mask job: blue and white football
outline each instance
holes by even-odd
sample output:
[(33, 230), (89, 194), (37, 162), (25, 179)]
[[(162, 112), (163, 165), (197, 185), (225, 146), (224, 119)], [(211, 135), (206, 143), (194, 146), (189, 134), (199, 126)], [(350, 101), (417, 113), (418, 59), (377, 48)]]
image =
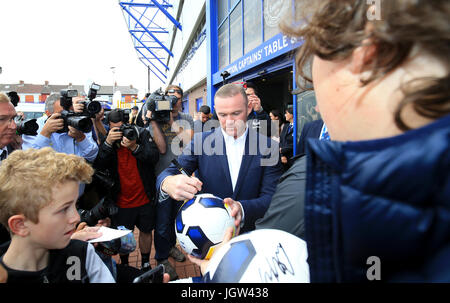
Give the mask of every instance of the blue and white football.
[(233, 237), (235, 233), (234, 219), (231, 215), (231, 210), (229, 206), (225, 204), (222, 199), (210, 194), (200, 194), (184, 203), (178, 212), (175, 222), (176, 235), (179, 243), (183, 250), (196, 257), (202, 259), (209, 259), (212, 255), (216, 246), (222, 242), (226, 230), (229, 226), (234, 228)]

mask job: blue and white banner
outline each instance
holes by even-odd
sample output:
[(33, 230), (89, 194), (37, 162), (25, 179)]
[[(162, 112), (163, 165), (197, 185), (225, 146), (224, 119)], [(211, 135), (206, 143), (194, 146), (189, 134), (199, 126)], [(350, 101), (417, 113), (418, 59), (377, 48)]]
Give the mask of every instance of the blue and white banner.
[(229, 72), (231, 78), (241, 73), (257, 66), (295, 49), (303, 44), (303, 40), (289, 37), (280, 33), (273, 37), (245, 55), (226, 67), (217, 72), (213, 76), (213, 81), (214, 85), (223, 81), (222, 77), (219, 75), (225, 70)]

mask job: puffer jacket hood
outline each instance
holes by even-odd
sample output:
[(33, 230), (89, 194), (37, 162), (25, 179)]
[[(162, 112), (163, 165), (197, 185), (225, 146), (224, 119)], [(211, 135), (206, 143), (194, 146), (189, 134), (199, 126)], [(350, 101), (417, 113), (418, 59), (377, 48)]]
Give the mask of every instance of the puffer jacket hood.
[(370, 267), (369, 257), (379, 257), (382, 281), (450, 281), (450, 115), (423, 127), (398, 136), (376, 140), (352, 142), (327, 142), (309, 138), (307, 146), (307, 183), (305, 201), (305, 221), (311, 277), (311, 282), (345, 282), (368, 281), (367, 272)]

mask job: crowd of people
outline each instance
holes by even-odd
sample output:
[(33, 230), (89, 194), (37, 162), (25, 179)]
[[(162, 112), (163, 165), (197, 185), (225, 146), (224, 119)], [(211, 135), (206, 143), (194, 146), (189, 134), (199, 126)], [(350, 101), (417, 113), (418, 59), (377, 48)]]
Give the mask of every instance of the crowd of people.
[[(111, 110), (105, 117), (103, 110), (92, 118), (93, 131), (83, 132), (69, 125), (65, 133), (60, 94), (52, 94), (46, 100), (44, 117), (38, 120), (37, 136), (22, 135), (22, 147), (13, 149), (11, 142), (18, 142), (15, 123), (16, 111), (8, 96), (0, 93), (0, 222), (3, 227), (0, 249), (0, 280), (11, 282), (130, 282), (135, 277), (150, 269), (151, 246), (154, 241), (156, 262), (165, 266), (164, 281), (179, 279), (168, 258), (182, 262), (186, 257), (177, 247), (173, 220), (182, 202), (201, 192), (221, 197), (230, 207), (239, 235), (258, 229), (280, 229), (305, 240), (307, 244), (310, 282), (346, 282), (367, 281), (368, 259), (374, 256), (381, 260), (382, 281), (437, 282), (450, 281), (450, 155), (449, 23), (450, 5), (446, 0), (421, 2), (405, 0), (383, 1), (381, 20), (365, 19), (368, 7), (365, 1), (343, 1), (323, 0), (296, 12), (298, 20), (308, 20), (304, 25), (286, 22), (280, 26), (286, 34), (306, 40), (297, 52), (296, 69), (303, 78), (312, 82), (322, 120), (304, 126), (299, 143), (293, 136), (293, 106), (266, 112), (262, 107), (257, 88), (251, 84), (224, 84), (214, 95), (214, 109), (202, 105), (196, 120), (181, 111), (183, 91), (179, 86), (169, 84), (163, 95), (175, 97), (176, 103), (165, 119), (157, 118), (147, 105), (133, 109), (129, 117), (120, 109)], [(120, 253), (120, 262), (113, 271), (88, 241), (99, 236), (99, 227), (79, 227), (78, 206), (83, 198), (100, 195), (94, 180), (97, 171), (106, 174), (113, 184), (106, 194), (117, 209), (110, 217), (99, 220), (98, 224), (139, 230), (139, 246), (142, 263), (139, 269), (129, 271), (128, 253)], [(71, 280), (69, 256), (77, 256), (82, 265), (80, 274)], [(73, 97), (71, 111), (83, 112), (83, 97)], [(204, 270), (210, 261), (189, 258)], [(181, 174), (172, 159), (176, 159), (189, 175)], [(303, 67), (312, 62), (311, 79)], [(214, 128), (207, 124), (210, 119), (215, 120)]]

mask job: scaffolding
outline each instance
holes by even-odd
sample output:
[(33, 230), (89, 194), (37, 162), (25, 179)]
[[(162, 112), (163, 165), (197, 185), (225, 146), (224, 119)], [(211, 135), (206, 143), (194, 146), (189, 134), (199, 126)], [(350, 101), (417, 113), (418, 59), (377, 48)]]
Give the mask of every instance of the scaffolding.
[(125, 2), (119, 1), (119, 5), (121, 6), (126, 23), (139, 59), (148, 69), (149, 89), (150, 91), (150, 73), (152, 73), (165, 85), (167, 78), (167, 73), (170, 69), (166, 64), (168, 57), (175, 57), (167, 46), (169, 39), (169, 25), (172, 24), (180, 30), (182, 30), (181, 24), (173, 17), (169, 11), (173, 10), (173, 5), (167, 0), (149, 0), (144, 3), (139, 3), (132, 0)]

